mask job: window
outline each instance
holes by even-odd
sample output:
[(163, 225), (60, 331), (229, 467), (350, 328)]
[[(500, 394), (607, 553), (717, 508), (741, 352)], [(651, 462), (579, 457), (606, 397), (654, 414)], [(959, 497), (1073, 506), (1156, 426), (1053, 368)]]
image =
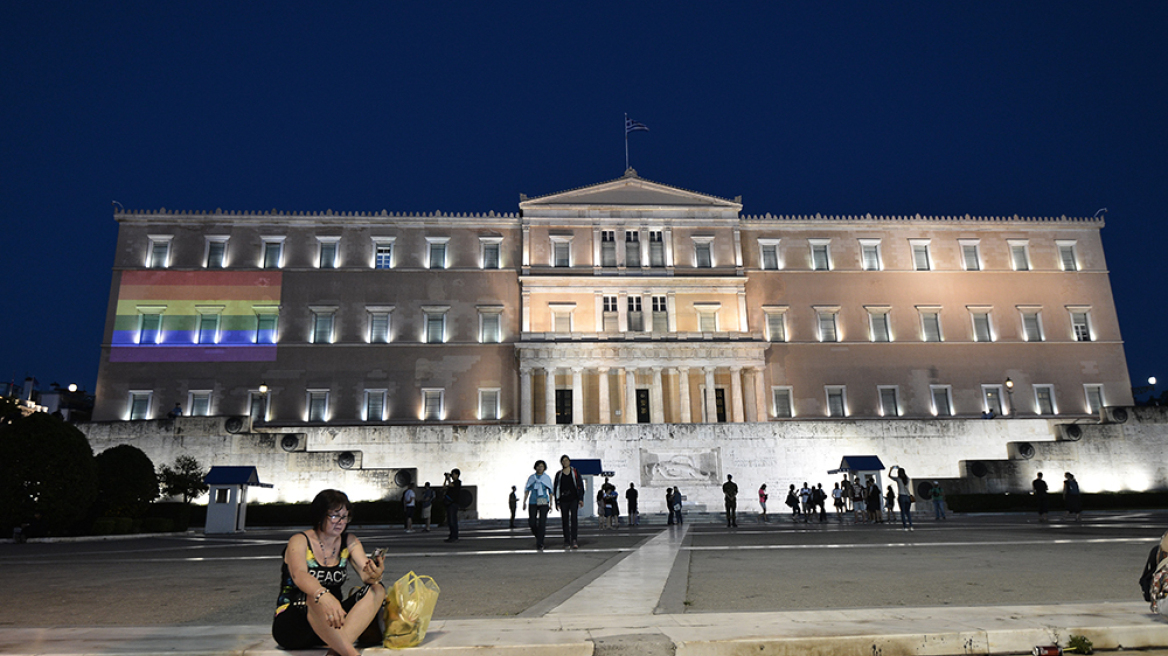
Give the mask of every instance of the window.
[(1028, 242), (1024, 240), (1009, 240), (1009, 244), (1013, 269), (1017, 271), (1026, 271), (1030, 270), (1030, 260), (1028, 250)]
[(257, 390), (253, 390), (249, 392), (248, 414), (252, 422), (261, 422), (268, 420), (270, 404), (269, 393), (262, 393)]
[(781, 418), (789, 418), (793, 416), (792, 399), (791, 387), (774, 387), (772, 392), (774, 411), (774, 416)]
[(1061, 266), (1064, 271), (1079, 271), (1076, 254), (1076, 243), (1073, 241), (1059, 241), (1057, 242)]
[(499, 399), (500, 389), (479, 389), (479, 410), (478, 414), (480, 420), (495, 420), (499, 419)]
[(1039, 310), (1020, 309), (1023, 329), (1023, 336), (1026, 342), (1039, 342), (1043, 341), (1043, 333)]
[(785, 321), (786, 308), (771, 308), (763, 307), (767, 334), (766, 339), (771, 342), (787, 342), (787, 336)]
[(1039, 414), (1044, 415), (1053, 415), (1057, 413), (1054, 396), (1054, 390), (1052, 385), (1034, 385), (1036, 405)]
[(1099, 414), (1104, 405), (1103, 392), (1103, 386), (1099, 384), (1085, 384), (1084, 387), (1088, 414)]
[(889, 323), (889, 316), (890, 308), (884, 307), (866, 307), (869, 313), (870, 333), (870, 340), (873, 342), (891, 342), (891, 337)]
[(881, 270), (882, 266), (880, 250), (880, 240), (872, 239), (860, 239), (861, 251), (861, 265), (863, 270), (868, 271), (877, 271)]
[(499, 269), (501, 265), (500, 260), (500, 254), (502, 238), (496, 238), (480, 237), (481, 256), (482, 266), (483, 269)]
[(275, 344), (277, 340), (278, 310), (278, 306), (258, 306), (253, 308), (257, 317), (256, 332), (254, 336), (253, 343), (260, 344)]
[(695, 267), (700, 268), (709, 268), (713, 266), (712, 259), (712, 245), (713, 237), (694, 237)]
[(845, 386), (826, 386), (825, 389), (827, 397), (828, 416), (833, 417), (846, 417), (846, 390)]
[(669, 332), (668, 319), (667, 300), (667, 296), (651, 296), (652, 310), (652, 331), (655, 333), (664, 333)]
[(603, 314), (602, 318), (603, 322), (603, 331), (607, 333), (615, 333), (619, 331), (618, 296), (604, 296), (602, 300)]
[(1081, 342), (1088, 342), (1092, 341), (1089, 318), (1089, 312), (1084, 309), (1071, 309), (1070, 313), (1074, 340)]
[(440, 389), (422, 389), (423, 401), (423, 419), (427, 421), (441, 421), (444, 417), (444, 390)]
[(395, 238), (374, 238), (374, 269), (389, 269), (393, 267), (394, 246)]
[(601, 231), (601, 266), (606, 267), (613, 267), (617, 266), (615, 246), (615, 231), (609, 230)]
[(838, 342), (839, 340), (837, 325), (838, 308), (815, 308), (817, 313), (817, 317), (819, 337), (819, 341), (824, 342)]
[(899, 417), (899, 412), (897, 388), (894, 386), (878, 386), (878, 391), (880, 403), (880, 412), (882, 417)]
[(333, 343), (334, 329), (335, 308), (312, 309), (313, 317), (313, 326), (312, 343), (317, 344), (328, 344)]
[(990, 320), (990, 314), (988, 310), (971, 308), (970, 310), (973, 326), (973, 337), (975, 342), (992, 342), (993, 338)]
[(149, 236), (150, 246), (147, 265), (148, 268), (167, 268), (169, 265), (170, 247), (173, 236), (154, 236)]
[(226, 249), (228, 237), (208, 237), (206, 241), (206, 248), (205, 267), (210, 269), (215, 268), (226, 268)]
[(953, 416), (953, 412), (950, 386), (935, 386), (930, 386), (932, 401), (932, 411), (935, 416)]
[(824, 239), (811, 239), (809, 241), (811, 252), (811, 261), (812, 269), (818, 271), (825, 271), (830, 270), (831, 266), (829, 251), (830, 240)]
[(764, 270), (778, 270), (779, 266), (778, 249), (780, 240), (776, 239), (758, 239), (760, 251), (760, 267)]
[(262, 263), (262, 267), (266, 269), (275, 269), (282, 268), (283, 264), (283, 253), (284, 237), (263, 237)]
[(480, 343), (497, 343), (501, 342), (501, 314), (503, 310), (503, 306), (478, 306), (480, 323), (479, 328), (479, 339)]
[(150, 408), (152, 396), (152, 391), (130, 391), (130, 396), (129, 421), (150, 419)]
[(365, 421), (384, 421), (386, 418), (385, 412), (386, 404), (386, 390), (371, 389), (365, 391), (364, 415)]
[(627, 308), (628, 330), (632, 332), (640, 332), (644, 330), (644, 326), (642, 310), (642, 297), (629, 295), (627, 299)]
[(324, 422), (328, 420), (328, 410), (329, 392), (326, 390), (307, 390), (307, 400), (308, 414), (307, 421), (312, 422)]
[(188, 393), (188, 402), (187, 406), (189, 416), (210, 416), (210, 405), (211, 391), (197, 391), (193, 390)]
[(317, 237), (319, 244), (318, 249), (319, 253), (318, 264), (318, 268), (325, 269), (337, 268), (337, 258), (339, 237)]
[(549, 303), (549, 308), (552, 318), (552, 324), (553, 332), (559, 334), (569, 334), (573, 331), (572, 317), (575, 307), (575, 303)]
[(199, 313), (197, 344), (215, 344), (219, 342), (218, 338), (221, 308), (217, 311), (203, 310), (196, 309)]
[(965, 271), (977, 271), (981, 270), (979, 242), (976, 240), (959, 240), (962, 250), (963, 264)]
[(142, 345), (159, 343), (161, 336), (161, 330), (162, 308), (155, 311), (145, 311), (140, 308), (139, 325), (138, 344)]
[(427, 237), (428, 249), (428, 268), (433, 269), (445, 269), (447, 266), (447, 245), (450, 238), (431, 237)]
[(650, 239), (650, 267), (665, 267), (665, 258), (663, 236), (663, 231), (650, 231), (649, 235)]
[(926, 240), (910, 240), (913, 258), (914, 269), (918, 271), (927, 271), (932, 269), (929, 248), (929, 242)]
[(922, 331), (922, 341), (929, 342), (943, 342), (939, 317), (940, 310), (933, 308), (917, 308), (920, 314)]
[(695, 303), (694, 307), (697, 314), (698, 322), (698, 330), (701, 332), (718, 332), (717, 314), (720, 307), (720, 303)]
[(369, 328), (368, 343), (389, 343), (391, 340), (391, 321), (390, 317), (392, 308), (376, 307), (368, 307), (367, 311), (369, 315)]
[(553, 267), (571, 267), (571, 244), (569, 239), (565, 238), (557, 238), (553, 237)]
[(424, 343), (437, 344), (445, 343), (446, 339), (445, 330), (445, 316), (449, 309), (447, 306), (422, 307), (424, 318)]
[(639, 233), (635, 231), (625, 231), (626, 254), (626, 267), (641, 267), (641, 259)]
[(1003, 415), (1002, 394), (1002, 387), (999, 385), (982, 385), (984, 403), (983, 410), (999, 417)]

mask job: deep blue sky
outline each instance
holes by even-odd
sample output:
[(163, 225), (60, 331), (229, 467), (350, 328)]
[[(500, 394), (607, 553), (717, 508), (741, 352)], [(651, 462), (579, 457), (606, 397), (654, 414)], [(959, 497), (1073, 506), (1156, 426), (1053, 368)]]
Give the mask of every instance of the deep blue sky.
[(1168, 377), (1163, 275), (1168, 197), (1168, 3), (1164, 2), (1058, 2), (561, 3), (450, 3), (140, 2), (5, 2), (0, 7), (0, 210), (4, 225), (5, 311), (0, 326), (0, 376), (94, 387), (117, 228), (110, 201), (135, 209), (515, 211), (519, 192), (536, 195), (615, 178), (624, 171), (623, 112), (651, 127), (631, 137), (632, 165), (645, 178), (726, 197), (742, 195), (746, 213), (1089, 216), (1108, 207), (1103, 237), (1133, 381)]

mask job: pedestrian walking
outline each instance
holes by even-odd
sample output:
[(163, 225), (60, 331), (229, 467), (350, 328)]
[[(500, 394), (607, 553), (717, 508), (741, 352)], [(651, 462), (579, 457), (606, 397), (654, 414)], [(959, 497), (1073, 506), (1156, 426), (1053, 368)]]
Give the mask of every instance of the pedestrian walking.
[(1037, 505), (1037, 510), (1040, 522), (1048, 522), (1047, 514), (1049, 512), (1048, 485), (1043, 479), (1043, 474), (1038, 472), (1036, 478), (1032, 483), (1033, 493), (1036, 499)]
[(667, 525), (674, 525), (675, 521), (674, 520), (675, 516), (673, 507), (674, 505), (674, 492), (672, 486), (666, 489), (666, 507), (668, 520)]
[(738, 492), (738, 488), (737, 484), (733, 483), (732, 475), (727, 475), (727, 481), (723, 484), (722, 489), (724, 496), (724, 500), (727, 524), (728, 527), (737, 527), (736, 512), (736, 497)]
[(902, 525), (903, 530), (913, 531), (913, 526), (911, 512), (911, 505), (916, 499), (911, 493), (910, 480), (905, 470), (897, 465), (892, 468), (898, 470), (894, 476), (890, 468), (890, 474), (893, 478), (897, 487), (897, 500), (900, 510)]
[(939, 482), (934, 480), (931, 492), (931, 498), (935, 513), (935, 519), (939, 521), (947, 519), (944, 507), (944, 492)]
[(515, 526), (515, 521), (518, 502), (516, 487), (512, 485), (508, 500), (510, 512), (510, 522), (509, 527), (514, 530)]
[(459, 541), (459, 527), (458, 523), (459, 501), (462, 490), (462, 483), (460, 479), (460, 470), (456, 468), (444, 475), (444, 490), (443, 501), (446, 514), (449, 533), (445, 542), (451, 543)]
[(867, 512), (865, 500), (865, 488), (862, 484), (858, 475), (856, 475), (852, 484), (852, 505), (856, 523), (863, 523), (867, 521)]
[(619, 514), (618, 493), (614, 485), (609, 484), (606, 478), (606, 483), (603, 489), (605, 508), (605, 515), (609, 529), (616, 530), (619, 525)]
[(822, 488), (822, 483), (819, 483), (813, 491), (814, 501), (819, 510), (819, 522), (826, 522), (826, 503), (827, 495)]
[(840, 484), (841, 492), (847, 511), (852, 511), (853, 489), (853, 484), (849, 479), (847, 473), (845, 473)]
[(866, 506), (868, 510), (869, 520), (874, 523), (883, 523), (884, 519), (881, 513), (881, 505), (880, 507), (881, 496), (880, 491), (873, 477), (869, 476), (865, 487), (866, 493)]
[(675, 513), (676, 521), (679, 525), (683, 523), (683, 505), (684, 497), (681, 493), (679, 487), (674, 487), (673, 506)]
[[(536, 550), (542, 552), (545, 547), (545, 541), (547, 518), (550, 507), (553, 485), (551, 478), (546, 473), (546, 462), (538, 459), (534, 464), (535, 473), (530, 475), (525, 485), (523, 500), (523, 508), (528, 511), (529, 526), (536, 539)], [(529, 511), (527, 506), (530, 499), (531, 505)]]
[(578, 510), (583, 507), (585, 490), (582, 478), (577, 470), (571, 466), (571, 459), (566, 454), (560, 458), (561, 470), (557, 471), (553, 485), (553, 496), (556, 502), (556, 507), (561, 513), (564, 544), (564, 549), (578, 549)]
[(414, 481), (410, 481), (403, 495), (403, 507), (405, 518), (405, 529), (406, 533), (412, 533), (412, 527), (416, 504), (416, 494)]
[(791, 484), (785, 501), (785, 504), (791, 508), (792, 512), (792, 522), (798, 521), (798, 519), (801, 514), (800, 502), (794, 484)]
[(629, 527), (639, 525), (639, 515), (638, 502), (639, 492), (631, 481), (629, 487), (625, 494), (626, 503), (628, 510), (628, 523)]
[(836, 512), (837, 520), (841, 522), (846, 509), (846, 503), (844, 499), (844, 491), (841, 487), (841, 483), (836, 482), (832, 491), (833, 504)]
[(767, 523), (768, 521), (766, 504), (769, 497), (766, 491), (767, 487), (765, 483), (760, 486), (758, 493), (759, 495), (759, 503), (761, 510), (760, 518), (763, 523)]
[(430, 528), (432, 512), (432, 507), (436, 494), (429, 481), (426, 481), (421, 492), (421, 498), (420, 502), (421, 508), (421, 518), (424, 524), (423, 532), (429, 532)]
[(1064, 504), (1069, 516), (1073, 517), (1076, 522), (1081, 521), (1082, 503), (1079, 485), (1071, 472), (1066, 472), (1065, 476), (1063, 492)]

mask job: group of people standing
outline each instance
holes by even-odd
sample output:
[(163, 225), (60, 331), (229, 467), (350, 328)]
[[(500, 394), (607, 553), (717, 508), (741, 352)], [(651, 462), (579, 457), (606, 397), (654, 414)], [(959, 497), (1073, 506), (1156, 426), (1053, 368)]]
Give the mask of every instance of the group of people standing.
[[(1064, 476), (1063, 491), (1064, 506), (1068, 514), (1077, 522), (1081, 520), (1082, 500), (1079, 485), (1072, 473), (1066, 472)], [(1049, 487), (1041, 472), (1038, 472), (1036, 478), (1032, 483), (1033, 493), (1037, 501), (1037, 510), (1040, 522), (1047, 522), (1049, 510)]]

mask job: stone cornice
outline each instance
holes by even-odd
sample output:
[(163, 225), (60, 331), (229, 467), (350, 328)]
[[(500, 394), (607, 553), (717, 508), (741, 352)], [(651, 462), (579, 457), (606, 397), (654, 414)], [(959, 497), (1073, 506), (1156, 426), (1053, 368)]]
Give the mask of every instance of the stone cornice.
[(703, 367), (722, 367), (761, 368), (765, 366), (765, 351), (770, 343), (759, 341), (727, 342), (695, 341), (609, 342), (595, 342), (587, 343), (567, 341), (563, 342), (520, 342), (515, 344), (521, 371), (534, 368), (565, 367), (640, 369), (686, 367), (694, 370)]

